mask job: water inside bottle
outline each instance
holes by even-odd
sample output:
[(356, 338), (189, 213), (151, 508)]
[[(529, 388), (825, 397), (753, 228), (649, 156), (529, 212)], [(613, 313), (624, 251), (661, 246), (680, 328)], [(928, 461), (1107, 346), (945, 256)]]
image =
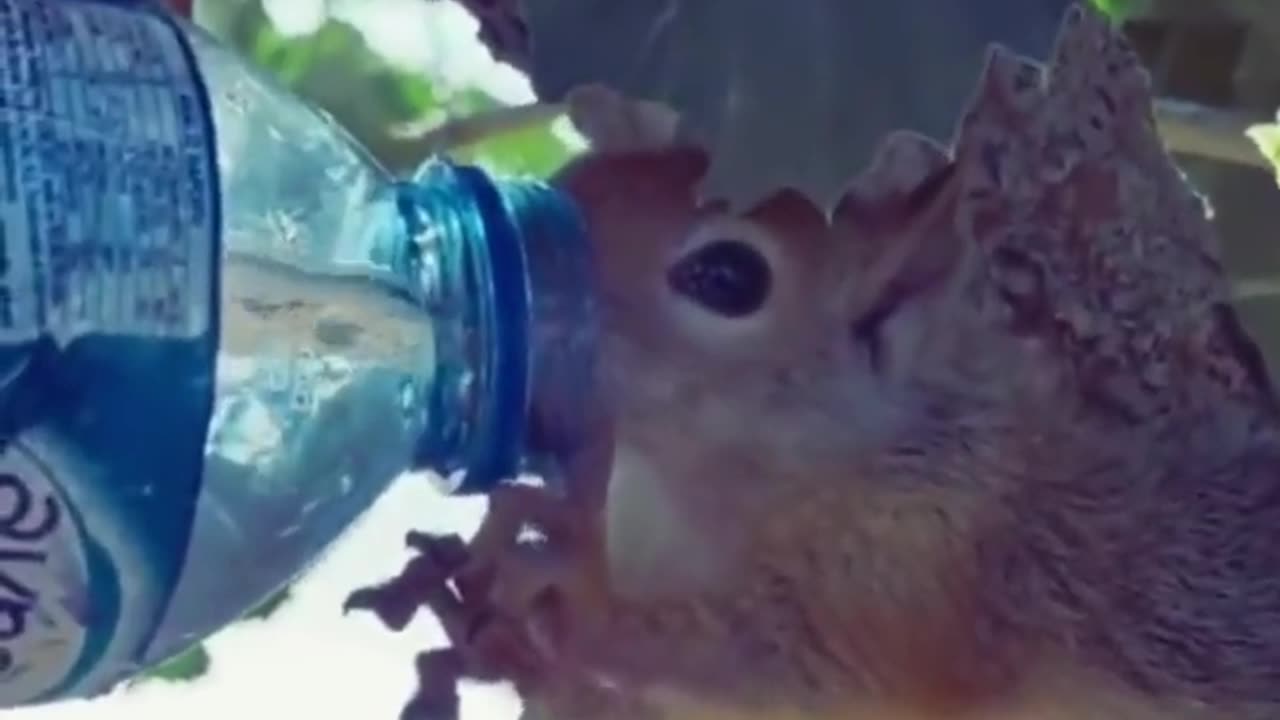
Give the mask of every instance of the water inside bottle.
[(309, 273), (292, 265), (259, 255), (231, 251), (224, 254), (221, 309), (222, 347), (230, 358), (259, 356), (265, 348), (276, 344), (319, 355), (338, 355), (351, 360), (397, 365), (408, 374), (419, 374), (430, 367), (432, 337), (421, 333), (425, 320), (422, 305), (411, 291), (362, 276), (331, 273)]
[(398, 220), (390, 178), (323, 115), (277, 90), (264, 77), (245, 72), (238, 58), (198, 35), (192, 39), (209, 87), (217, 131), (224, 219), (219, 312), (220, 341), (214, 414), (207, 440), (203, 490), (184, 573), (147, 659), (157, 661), (210, 633), (267, 596), (310, 564), (407, 465), (423, 423), (418, 396), (430, 381), (435, 362), (431, 318), (424, 309), (420, 279)]

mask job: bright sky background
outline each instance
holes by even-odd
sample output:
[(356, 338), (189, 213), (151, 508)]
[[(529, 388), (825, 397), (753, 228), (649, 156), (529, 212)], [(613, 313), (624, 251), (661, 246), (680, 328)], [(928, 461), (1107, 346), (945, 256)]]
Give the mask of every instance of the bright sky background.
[[(390, 578), (409, 556), (401, 543), (409, 528), (470, 534), (479, 521), (483, 502), (442, 498), (423, 477), (404, 476), (299, 584), (291, 601), (268, 621), (238, 624), (213, 637), (207, 645), (212, 659), (210, 674), (189, 685), (151, 682), (101, 698), (0, 713), (0, 720), (253, 720), (274, 717), (314, 720), (395, 720), (414, 687), (413, 658), (419, 651), (445, 643), (437, 622), (425, 613), (399, 635), (385, 629), (369, 614), (340, 615), (341, 604), (351, 589)], [(302, 34), (315, 29), (329, 11), (359, 28), (376, 50), (410, 67), (420, 69), (436, 82), (481, 88), (506, 102), (521, 103), (534, 98), (527, 81), (511, 68), (496, 64), (475, 38), (476, 23), (451, 2), (428, 3), (416, 0), (267, 0), (268, 11), (281, 32)], [(520, 705), (512, 692), (501, 686), (463, 687), (463, 720), (514, 720)]]

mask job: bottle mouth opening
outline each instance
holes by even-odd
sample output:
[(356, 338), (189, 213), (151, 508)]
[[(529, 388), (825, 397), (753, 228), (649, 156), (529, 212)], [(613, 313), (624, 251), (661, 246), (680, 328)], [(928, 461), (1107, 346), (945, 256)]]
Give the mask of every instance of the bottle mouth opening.
[(434, 376), (422, 392), (427, 418), (413, 458), (416, 467), (436, 472), (446, 495), (484, 494), (524, 473), (539, 474), (550, 483), (556, 461), (582, 436), (591, 410), (597, 331), (592, 269), (584, 224), (572, 202), (549, 184), (530, 180), (495, 180), (478, 168), (433, 159), (400, 188), (400, 210), (420, 248), (418, 273), (435, 340)]

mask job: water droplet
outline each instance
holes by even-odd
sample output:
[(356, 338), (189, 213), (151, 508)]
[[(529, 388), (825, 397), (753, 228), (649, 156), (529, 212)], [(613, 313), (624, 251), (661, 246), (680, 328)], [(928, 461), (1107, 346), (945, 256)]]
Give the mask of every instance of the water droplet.
[(468, 372), (463, 374), (458, 377), (457, 388), (457, 399), (460, 406), (464, 408), (471, 407), (475, 385), (473, 373)]
[(295, 388), (292, 398), (292, 407), (295, 411), (303, 413), (310, 413), (316, 404), (314, 395), (309, 387), (304, 386)]
[(401, 411), (407, 414), (411, 414), (417, 409), (417, 390), (415, 382), (410, 379), (406, 379), (401, 384), (399, 399), (400, 407)]

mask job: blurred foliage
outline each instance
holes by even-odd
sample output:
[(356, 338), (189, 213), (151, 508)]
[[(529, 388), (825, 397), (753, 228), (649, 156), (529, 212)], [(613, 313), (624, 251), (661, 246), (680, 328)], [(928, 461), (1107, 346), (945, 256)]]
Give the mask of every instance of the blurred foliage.
[(131, 686), (150, 681), (177, 682), (188, 682), (198, 679), (207, 673), (211, 663), (210, 655), (202, 643), (189, 648), (176, 656), (152, 668), (146, 674), (129, 682)]
[[(202, 643), (193, 646), (150, 669), (145, 673), (127, 682), (127, 686), (135, 686), (149, 681), (184, 682), (195, 680), (206, 674), (211, 666), (212, 660), (206, 646)], [(292, 598), (293, 592), (291, 588), (285, 587), (265, 600), (243, 616), (243, 621), (266, 620), (275, 615)]]
[(1115, 21), (1119, 22), (1146, 11), (1150, 3), (1149, 0), (1091, 0), (1093, 5)]
[(271, 617), (286, 604), (292, 597), (292, 588), (286, 587), (267, 598), (255, 608), (251, 610), (244, 616), (246, 620), (265, 620)]
[[(394, 66), (372, 49), (357, 28), (332, 17), (312, 35), (287, 37), (278, 32), (269, 20), (260, 0), (222, 1), (221, 10), (205, 24), (233, 48), (280, 80), (284, 85), (329, 113), (393, 173), (411, 172), (424, 159), (422, 143), (401, 138), (393, 133), (394, 127), (454, 120), (500, 107), (502, 102), (478, 89), (449, 90), (425, 74)], [(572, 151), (552, 132), (550, 121), (513, 133), (491, 137), (467, 147), (449, 149), (449, 154), (459, 161), (474, 162), (506, 174), (546, 175), (564, 162)]]
[[(424, 160), (422, 142), (397, 136), (392, 129), (408, 124), (426, 126), (496, 109), (503, 103), (479, 89), (447, 90), (429, 76), (392, 65), (369, 46), (360, 32), (346, 22), (330, 19), (311, 35), (287, 37), (276, 30), (259, 0), (208, 0), (197, 8), (200, 24), (294, 91), (330, 114), (391, 171), (407, 174)], [(449, 155), (459, 161), (471, 162), (505, 174), (545, 176), (565, 162), (573, 151), (545, 123), (487, 138), (469, 146), (449, 149)], [(182, 682), (194, 681), (207, 673), (213, 660), (203, 643), (189, 648), (127, 684), (131, 686), (151, 681)], [(292, 592), (287, 587), (245, 615), (244, 620), (265, 620), (287, 605)]]

